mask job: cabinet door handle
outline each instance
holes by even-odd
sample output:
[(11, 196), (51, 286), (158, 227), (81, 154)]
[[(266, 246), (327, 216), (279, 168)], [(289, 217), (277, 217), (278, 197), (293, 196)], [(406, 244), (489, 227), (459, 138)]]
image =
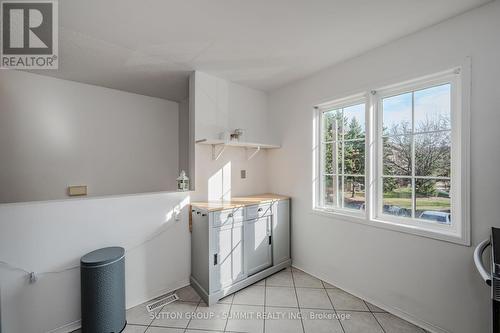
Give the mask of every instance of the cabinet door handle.
[(217, 263), (218, 259), (218, 254), (214, 254), (214, 265), (217, 265), (218, 261)]
[(202, 217), (205, 217), (206, 215), (207, 214), (202, 214)]
[(269, 245), (273, 244), (272, 243), (272, 235), (269, 235), (268, 238)]

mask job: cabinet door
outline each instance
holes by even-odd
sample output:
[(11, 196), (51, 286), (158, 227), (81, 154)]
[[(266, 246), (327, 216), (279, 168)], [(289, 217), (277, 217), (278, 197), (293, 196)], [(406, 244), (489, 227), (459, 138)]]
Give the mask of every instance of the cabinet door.
[(212, 291), (215, 291), (230, 285), (244, 278), (245, 276), (244, 270), (243, 251), (244, 242), (243, 239), (243, 223), (239, 223), (228, 226), (225, 226), (217, 228), (213, 228), (213, 243), (215, 247), (212, 259), (213, 285), (211, 282)]
[(246, 272), (248, 276), (256, 273), (272, 265), (271, 243), (270, 240), (271, 232), (270, 228), (271, 224), (271, 216), (267, 216), (259, 219), (245, 221), (244, 225), (245, 227), (245, 252)]
[(280, 200), (275, 206), (273, 214), (272, 226), (273, 242), (273, 262), (275, 265), (287, 260), (290, 259), (290, 205), (289, 200)]

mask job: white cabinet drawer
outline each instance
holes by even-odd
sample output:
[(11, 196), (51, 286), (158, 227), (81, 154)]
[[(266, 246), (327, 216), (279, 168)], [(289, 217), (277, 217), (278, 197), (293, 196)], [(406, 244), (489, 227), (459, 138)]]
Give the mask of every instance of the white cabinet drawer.
[(217, 227), (235, 223), (236, 222), (240, 222), (244, 220), (244, 213), (243, 208), (235, 208), (235, 209), (219, 211), (213, 213), (213, 227)]
[(268, 216), (272, 215), (272, 205), (270, 204), (259, 204), (261, 205), (250, 206), (246, 208), (246, 220), (256, 219), (261, 217)]

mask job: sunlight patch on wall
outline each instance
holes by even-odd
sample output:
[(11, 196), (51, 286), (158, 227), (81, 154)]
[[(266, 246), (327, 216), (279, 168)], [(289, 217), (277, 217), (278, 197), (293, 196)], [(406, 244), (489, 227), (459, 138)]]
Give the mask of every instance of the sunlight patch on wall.
[(231, 162), (228, 162), (208, 179), (208, 200), (210, 201), (231, 200)]

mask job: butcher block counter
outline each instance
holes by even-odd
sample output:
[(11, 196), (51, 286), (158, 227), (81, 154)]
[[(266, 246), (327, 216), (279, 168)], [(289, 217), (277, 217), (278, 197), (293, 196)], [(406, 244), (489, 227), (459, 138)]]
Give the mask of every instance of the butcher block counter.
[(222, 210), (231, 209), (249, 206), (256, 205), (264, 203), (269, 203), (281, 200), (285, 200), (289, 199), (289, 197), (281, 195), (269, 193), (264, 194), (254, 195), (240, 197), (234, 197), (229, 201), (218, 201), (196, 202), (191, 203), (191, 207), (205, 210), (209, 212), (222, 211)]

